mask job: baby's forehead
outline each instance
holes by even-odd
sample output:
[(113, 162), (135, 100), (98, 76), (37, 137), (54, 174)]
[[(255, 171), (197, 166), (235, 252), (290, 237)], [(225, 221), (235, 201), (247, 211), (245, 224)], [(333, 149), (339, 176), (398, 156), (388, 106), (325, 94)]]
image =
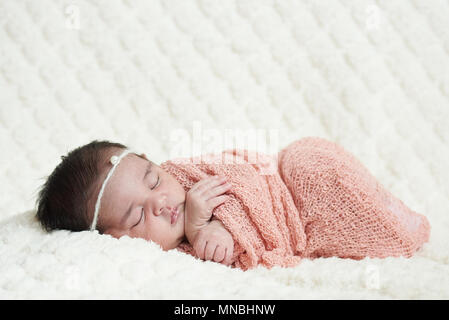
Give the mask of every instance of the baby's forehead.
[[(107, 188), (110, 191), (104, 193), (109, 194), (113, 193), (113, 196), (124, 193), (122, 192), (133, 187), (139, 181), (140, 177), (144, 175), (146, 170), (149, 166), (153, 167), (152, 162), (147, 159), (144, 155), (133, 152), (126, 155), (117, 165), (114, 172), (109, 181)], [(123, 188), (127, 188), (124, 191)]]
[[(133, 178), (141, 171), (143, 166), (145, 165), (144, 160), (137, 156), (138, 155), (131, 154), (133, 155), (130, 155), (124, 159), (122, 159), (122, 161), (116, 169), (114, 176), (112, 178), (117, 177), (117, 178), (125, 176), (127, 178)], [(118, 179), (113, 179), (116, 180)]]
[(152, 162), (145, 158), (137, 154), (130, 154), (129, 158), (121, 160), (124, 163), (120, 163), (111, 179), (111, 189), (114, 193), (118, 192), (123, 193), (122, 188), (128, 188), (128, 189), (139, 186), (139, 182), (143, 180), (146, 172), (154, 170), (157, 166)]
[(128, 155), (131, 159), (132, 158), (138, 161), (149, 162), (153, 164), (154, 164), (151, 160), (147, 159), (145, 155), (142, 153), (131, 153)]
[(141, 164), (131, 163), (138, 160), (129, 158), (127, 162), (124, 158), (114, 173), (106, 187), (103, 197), (105, 204), (105, 209), (110, 212), (115, 212), (122, 207), (121, 203), (128, 202), (132, 200), (135, 196), (138, 185)]
[[(129, 169), (139, 165), (143, 164), (147, 161), (144, 156), (134, 153), (129, 153), (123, 158), (117, 166), (116, 171), (117, 171), (121, 168)], [(117, 156), (117, 154), (111, 155), (111, 159), (115, 156)], [(108, 165), (112, 166), (112, 159)]]

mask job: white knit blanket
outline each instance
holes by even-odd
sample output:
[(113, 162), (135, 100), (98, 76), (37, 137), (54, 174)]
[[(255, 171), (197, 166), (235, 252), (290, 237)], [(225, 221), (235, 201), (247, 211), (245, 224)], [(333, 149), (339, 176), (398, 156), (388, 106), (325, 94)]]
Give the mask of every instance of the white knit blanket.
[[(17, 1), (0, 0), (0, 181), (0, 298), (134, 298), (157, 299), (359, 299), (449, 299), (449, 169), (449, 2), (445, 0), (350, 0), (290, 1), (260, 0), (222, 1), (218, 0), (100, 1), (65, 0)], [(412, 258), (365, 259), (360, 261), (334, 258), (305, 260), (295, 268), (259, 268), (245, 272), (214, 263), (200, 261), (176, 251), (164, 252), (155, 244), (139, 239), (123, 238), (119, 240), (89, 232), (73, 233), (61, 230), (47, 235), (33, 218), (37, 191), (64, 154), (76, 147), (96, 139), (110, 139), (140, 150), (158, 164), (173, 155), (175, 149), (194, 153), (226, 148), (217, 137), (239, 130), (260, 133), (264, 138), (274, 132), (273, 147), (278, 149), (303, 136), (320, 136), (337, 142), (355, 154), (386, 187), (414, 210), (427, 216), (432, 227), (430, 241)]]

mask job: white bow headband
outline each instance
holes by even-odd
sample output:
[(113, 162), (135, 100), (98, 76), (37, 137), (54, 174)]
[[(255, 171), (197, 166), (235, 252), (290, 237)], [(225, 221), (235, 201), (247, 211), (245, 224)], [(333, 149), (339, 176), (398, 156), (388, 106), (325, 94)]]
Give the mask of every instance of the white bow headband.
[(98, 216), (101, 204), (101, 199), (106, 185), (118, 165), (123, 158), (127, 155), (131, 153), (140, 154), (132, 150), (126, 149), (126, 150), (122, 152), (119, 156), (113, 155), (110, 159), (111, 164), (113, 165), (105, 179), (99, 192), (95, 206), (95, 209), (92, 223), (90, 227), (90, 231), (92, 231), (96, 229), (97, 219), (98, 221)]

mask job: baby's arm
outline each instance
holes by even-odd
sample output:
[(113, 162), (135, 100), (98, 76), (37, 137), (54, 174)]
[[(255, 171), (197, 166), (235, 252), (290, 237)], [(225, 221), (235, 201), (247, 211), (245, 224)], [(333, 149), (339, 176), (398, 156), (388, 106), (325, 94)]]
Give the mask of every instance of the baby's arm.
[(204, 260), (210, 260), (227, 265), (231, 265), (233, 256), (234, 242), (232, 236), (228, 230), (226, 229), (221, 221), (213, 217), (213, 219), (204, 227), (200, 230), (193, 244), (193, 247), (198, 257)]

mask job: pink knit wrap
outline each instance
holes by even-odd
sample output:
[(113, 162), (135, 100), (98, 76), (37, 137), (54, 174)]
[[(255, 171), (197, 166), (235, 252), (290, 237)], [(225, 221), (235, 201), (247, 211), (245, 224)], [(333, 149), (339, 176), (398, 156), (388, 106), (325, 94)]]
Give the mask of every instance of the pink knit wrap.
[[(234, 261), (232, 266), (247, 270), (260, 265), (270, 268), (274, 266), (290, 267), (298, 264), (302, 258), (331, 257), (360, 259), (367, 257), (410, 256), (429, 239), (430, 225), (425, 217), (411, 210), (382, 186), (355, 157), (335, 143), (317, 137), (308, 137), (297, 140), (283, 149), (276, 155), (269, 155), (247, 150), (231, 149), (215, 154), (169, 160), (159, 166), (176, 178), (187, 192), (198, 181), (208, 176), (220, 174), (226, 176), (233, 188), (227, 192), (231, 198), (213, 210), (213, 215), (221, 220), (234, 239)], [(184, 242), (177, 249), (193, 255), (194, 251), (189, 243)]]

